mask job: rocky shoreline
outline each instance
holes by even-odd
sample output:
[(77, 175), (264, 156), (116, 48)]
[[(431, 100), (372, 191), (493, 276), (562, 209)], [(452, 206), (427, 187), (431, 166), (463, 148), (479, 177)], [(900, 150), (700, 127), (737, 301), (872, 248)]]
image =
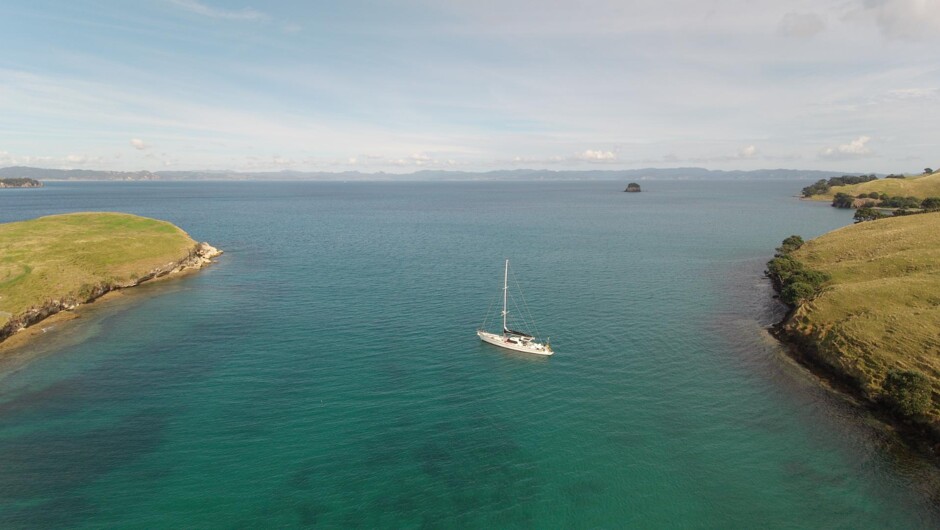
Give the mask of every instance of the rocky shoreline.
[(831, 390), (849, 398), (851, 402), (891, 429), (910, 448), (932, 459), (936, 464), (940, 465), (940, 432), (928, 425), (914, 422), (897, 414), (893, 409), (880, 400), (874, 399), (862, 388), (854, 378), (823, 361), (818, 354), (818, 345), (808, 337), (786, 329), (786, 323), (792, 313), (792, 309), (784, 319), (769, 328), (769, 333), (784, 346), (789, 357), (812, 374)]
[(90, 291), (79, 296), (68, 296), (57, 299), (51, 299), (38, 306), (32, 307), (18, 315), (14, 315), (0, 330), (0, 343), (17, 333), (57, 313), (74, 309), (82, 304), (90, 303), (110, 292), (136, 286), (149, 281), (201, 269), (213, 263), (213, 259), (224, 252), (204, 242), (196, 245), (182, 258), (154, 269), (136, 279), (122, 282), (101, 283), (92, 287)]
[[(821, 343), (812, 336), (802, 332), (794, 321), (800, 309), (799, 305), (791, 306), (783, 318), (768, 329), (769, 333), (783, 345), (788, 355), (792, 360), (806, 369), (823, 384), (831, 390), (847, 398), (856, 406), (866, 411), (874, 418), (893, 431), (908, 447), (930, 458), (940, 466), (940, 431), (933, 425), (913, 420), (900, 414), (884, 400), (872, 395), (861, 382), (850, 374), (827, 362), (824, 355), (820, 353)], [(780, 293), (779, 282), (771, 275), (767, 275), (773, 285), (775, 292)]]

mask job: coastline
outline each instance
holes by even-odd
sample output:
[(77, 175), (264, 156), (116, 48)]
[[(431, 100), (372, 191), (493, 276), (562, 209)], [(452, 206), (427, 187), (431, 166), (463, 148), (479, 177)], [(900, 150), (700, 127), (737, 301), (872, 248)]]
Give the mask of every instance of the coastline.
[(849, 401), (897, 437), (906, 446), (940, 466), (940, 408), (935, 398), (940, 390), (940, 360), (936, 332), (940, 323), (940, 298), (935, 297), (940, 283), (940, 213), (928, 211), (920, 215), (906, 215), (842, 226), (805, 242), (797, 234), (784, 239), (764, 271), (779, 299), (788, 309), (768, 330), (786, 350), (786, 355), (813, 375), (823, 386)]
[(810, 372), (817, 380), (819, 384), (842, 396), (893, 432), (910, 448), (933, 459), (935, 464), (940, 465), (940, 432), (926, 425), (913, 422), (900, 416), (884, 403), (868, 396), (852, 377), (823, 361), (818, 355), (816, 349), (817, 345), (808, 337), (791, 332), (784, 327), (794, 311), (790, 310), (781, 321), (769, 327), (768, 331), (784, 348), (789, 358)]
[(194, 273), (214, 263), (213, 259), (219, 256), (224, 252), (204, 242), (195, 245), (184, 257), (153, 269), (136, 279), (122, 282), (108, 282), (97, 285), (83, 298), (68, 296), (56, 299), (48, 299), (22, 313), (13, 316), (0, 329), (0, 354), (11, 349), (22, 346), (35, 336), (45, 331), (34, 326), (40, 322), (53, 323), (66, 322), (80, 317), (73, 311), (84, 304), (89, 304), (101, 299), (105, 299), (126, 289), (169, 278), (175, 278)]

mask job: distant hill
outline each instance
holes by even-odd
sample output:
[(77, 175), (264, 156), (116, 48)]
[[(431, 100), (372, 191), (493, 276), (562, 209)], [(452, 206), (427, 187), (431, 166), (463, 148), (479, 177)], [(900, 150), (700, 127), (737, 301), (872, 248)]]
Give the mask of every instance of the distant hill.
[(560, 171), (533, 169), (500, 170), (481, 172), (423, 170), (405, 174), (379, 172), (365, 173), (356, 171), (342, 172), (319, 172), (286, 170), (273, 172), (240, 172), (229, 170), (174, 171), (143, 171), (129, 172), (80, 169), (66, 170), (17, 166), (0, 169), (0, 177), (51, 180), (93, 180), (126, 181), (167, 180), (177, 181), (194, 180), (298, 180), (347, 181), (459, 181), (482, 180), (602, 180), (623, 181), (651, 179), (695, 180), (821, 179), (844, 174), (840, 172), (811, 170), (769, 169), (746, 171), (721, 171), (695, 167), (679, 168), (654, 168), (623, 170), (602, 170)]
[(827, 194), (813, 196), (812, 200), (822, 200), (831, 201), (835, 193), (845, 193), (856, 197), (860, 194), (866, 194), (874, 192), (892, 197), (898, 196), (903, 197), (913, 196), (919, 199), (924, 199), (928, 197), (940, 197), (940, 171), (927, 175), (913, 176), (901, 179), (895, 178), (876, 180), (854, 185), (832, 187)]
[(93, 170), (71, 170), (49, 169), (19, 166), (0, 168), (0, 178), (24, 178), (48, 180), (158, 180), (157, 175), (148, 171), (128, 172)]

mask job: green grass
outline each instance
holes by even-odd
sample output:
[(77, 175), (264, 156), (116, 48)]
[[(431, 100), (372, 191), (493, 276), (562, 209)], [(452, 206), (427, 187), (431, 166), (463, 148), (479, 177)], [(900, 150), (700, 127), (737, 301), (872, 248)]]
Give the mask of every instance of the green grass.
[(833, 278), (820, 296), (799, 308), (785, 325), (787, 330), (809, 338), (817, 345), (823, 361), (855, 379), (871, 398), (877, 397), (888, 371), (892, 369), (918, 371), (928, 378), (935, 393), (940, 393), (940, 213), (929, 213), (861, 223), (833, 231), (807, 243), (793, 254), (808, 267), (829, 273)]
[(833, 186), (828, 194), (812, 196), (812, 200), (820, 200), (831, 201), (835, 194), (840, 192), (849, 194), (855, 197), (862, 193), (867, 194), (872, 192), (883, 193), (891, 197), (898, 196), (906, 197), (913, 196), (922, 199), (929, 197), (940, 197), (940, 171), (927, 175), (914, 176), (901, 179), (880, 179), (860, 184), (844, 186)]
[(196, 243), (184, 231), (167, 222), (122, 213), (75, 213), (44, 217), (28, 221), (0, 224), (0, 327), (10, 319), (9, 315), (18, 315), (30, 307), (41, 304), (47, 300), (76, 296), (84, 289), (104, 282), (127, 281), (144, 275), (153, 269), (184, 257)]

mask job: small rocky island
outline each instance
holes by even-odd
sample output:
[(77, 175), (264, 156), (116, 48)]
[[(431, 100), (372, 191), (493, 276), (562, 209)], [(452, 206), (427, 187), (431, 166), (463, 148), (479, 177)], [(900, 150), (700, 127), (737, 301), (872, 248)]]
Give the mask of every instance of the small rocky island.
[(31, 178), (5, 178), (0, 180), (0, 188), (34, 188), (43, 187), (42, 182)]
[(204, 268), (223, 252), (206, 243), (198, 243), (181, 229), (168, 222), (121, 213), (100, 212), (54, 215), (31, 220), (0, 224), (0, 287), (0, 342), (53, 315), (93, 301), (109, 292), (135, 286), (145, 282)]
[(635, 183), (629, 183), (625, 190), (623, 191), (628, 192), (641, 192), (641, 189), (639, 184), (634, 182)]

